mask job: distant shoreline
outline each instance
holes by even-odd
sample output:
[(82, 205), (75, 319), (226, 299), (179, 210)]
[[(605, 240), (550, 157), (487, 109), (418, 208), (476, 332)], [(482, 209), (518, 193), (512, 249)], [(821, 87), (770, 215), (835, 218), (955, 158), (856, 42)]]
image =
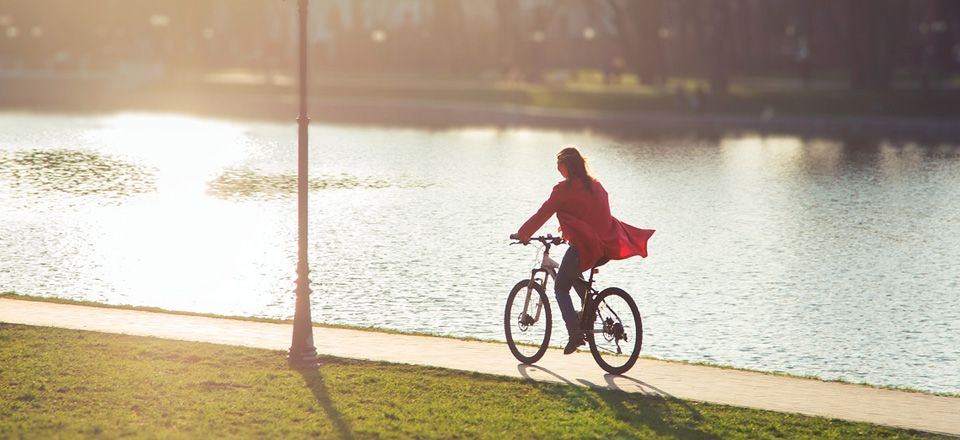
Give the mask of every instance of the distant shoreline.
[[(419, 98), (412, 91), (405, 97), (350, 96), (348, 91), (315, 88), (309, 100), (308, 116), (318, 122), (442, 129), (469, 126), (530, 127), (595, 131), (628, 137), (687, 136), (718, 136), (735, 133), (750, 133), (848, 139), (941, 142), (960, 142), (960, 118), (951, 117), (794, 115), (757, 114), (602, 111), (583, 109), (551, 108), (505, 103)], [(87, 113), (109, 113), (129, 111), (151, 111), (174, 112), (216, 117), (294, 121), (297, 115), (297, 97), (292, 87), (160, 83), (152, 86), (125, 87), (111, 85), (99, 80), (47, 80), (2, 78), (0, 82), (0, 111), (13, 111)]]

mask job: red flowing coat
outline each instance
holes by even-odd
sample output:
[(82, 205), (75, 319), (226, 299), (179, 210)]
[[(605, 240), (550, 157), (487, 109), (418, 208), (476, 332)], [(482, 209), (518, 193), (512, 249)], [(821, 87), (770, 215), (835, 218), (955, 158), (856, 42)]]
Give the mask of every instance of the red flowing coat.
[(519, 238), (526, 242), (555, 212), (559, 221), (563, 238), (577, 248), (580, 258), (581, 272), (591, 268), (604, 256), (612, 260), (624, 259), (636, 255), (647, 257), (647, 242), (654, 230), (636, 228), (620, 221), (611, 215), (608, 200), (608, 194), (598, 180), (593, 181), (593, 191), (588, 191), (580, 179), (573, 179), (560, 182), (554, 187), (550, 196), (533, 216), (522, 225), (518, 232)]

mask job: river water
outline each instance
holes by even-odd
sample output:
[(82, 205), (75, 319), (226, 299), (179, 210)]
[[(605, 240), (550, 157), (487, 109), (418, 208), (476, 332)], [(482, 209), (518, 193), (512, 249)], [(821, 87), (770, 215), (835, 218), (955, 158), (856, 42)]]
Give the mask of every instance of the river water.
[[(599, 286), (616, 285), (634, 294), (645, 320), (644, 355), (943, 392), (960, 393), (960, 146), (739, 135), (714, 138), (624, 139), (591, 132), (473, 127), (437, 131), (322, 124), (311, 125), (310, 261), (313, 285), (313, 316), (316, 321), (501, 340), (503, 304), (508, 290), (534, 266), (535, 248), (508, 245), (507, 237), (538, 208), (558, 180), (554, 155), (563, 144), (578, 144), (589, 157), (595, 174), (609, 191), (613, 214), (634, 226), (656, 229), (648, 258), (611, 262), (598, 275)], [(146, 113), (79, 116), (48, 114), (0, 113), (0, 291), (219, 314), (280, 318), (292, 318), (296, 255), (296, 130), (294, 125)], [(541, 231), (556, 231), (554, 218)]]

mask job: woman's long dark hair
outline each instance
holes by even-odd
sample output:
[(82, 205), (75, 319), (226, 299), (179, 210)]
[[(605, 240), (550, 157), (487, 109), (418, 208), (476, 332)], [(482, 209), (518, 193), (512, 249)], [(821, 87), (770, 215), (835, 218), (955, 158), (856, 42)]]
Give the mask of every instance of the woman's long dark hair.
[(583, 184), (584, 188), (592, 194), (594, 178), (590, 175), (586, 159), (581, 154), (576, 147), (564, 147), (557, 155), (558, 164), (563, 164), (566, 168), (568, 173), (567, 180), (570, 181), (578, 178)]

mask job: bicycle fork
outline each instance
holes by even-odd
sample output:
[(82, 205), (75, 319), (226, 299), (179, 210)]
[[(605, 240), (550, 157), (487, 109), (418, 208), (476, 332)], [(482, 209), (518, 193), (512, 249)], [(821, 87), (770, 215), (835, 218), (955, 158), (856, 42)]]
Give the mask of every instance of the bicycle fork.
[(542, 281), (536, 278), (537, 273), (541, 271), (534, 269), (527, 287), (526, 294), (522, 311), (521, 324), (525, 326), (531, 325), (539, 321), (544, 305), (537, 294), (536, 310), (533, 316), (529, 314), (531, 298), (535, 292), (532, 286), (535, 283), (541, 284), (545, 290), (546, 288), (546, 274)]

